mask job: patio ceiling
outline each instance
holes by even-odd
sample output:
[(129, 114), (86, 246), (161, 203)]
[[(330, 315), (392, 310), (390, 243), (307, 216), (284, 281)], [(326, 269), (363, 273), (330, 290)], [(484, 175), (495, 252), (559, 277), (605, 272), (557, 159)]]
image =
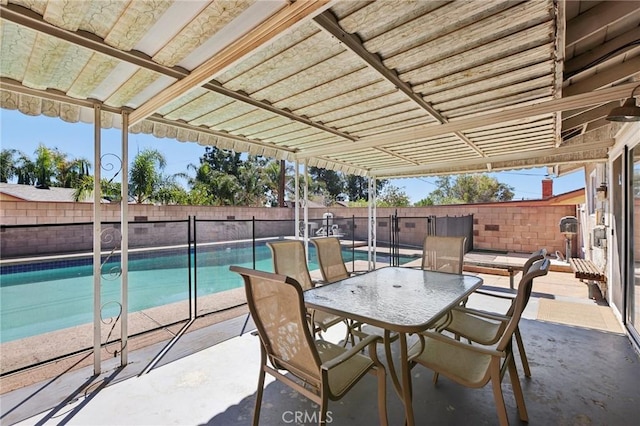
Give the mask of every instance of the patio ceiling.
[(131, 133), (141, 132), (292, 161), (305, 159), (310, 165), (357, 174), (384, 177), (428, 175), (556, 165), (556, 173), (571, 170), (587, 162), (604, 161), (616, 130), (604, 118), (610, 109), (628, 96), (640, 77), (640, 2), (618, 1), (344, 1), (225, 0), (221, 1), (119, 0), (84, 1), (1, 0), (0, 106), (33, 115), (44, 114), (72, 122), (93, 120), (93, 105), (102, 107), (103, 127), (120, 127), (122, 110), (130, 112)]

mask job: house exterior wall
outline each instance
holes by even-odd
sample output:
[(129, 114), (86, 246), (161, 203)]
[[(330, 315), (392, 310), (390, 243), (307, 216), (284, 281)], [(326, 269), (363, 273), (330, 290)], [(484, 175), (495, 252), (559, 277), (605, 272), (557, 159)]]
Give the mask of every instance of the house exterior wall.
[[(511, 202), (513, 203), (395, 208), (377, 208), (378, 226), (396, 212), (402, 219), (402, 243), (420, 246), (426, 233), (426, 217), (433, 215), (438, 217), (473, 215), (474, 249), (508, 251), (530, 253), (544, 246), (551, 254), (556, 251), (565, 252), (565, 241), (559, 230), (560, 217), (575, 215), (576, 207), (572, 205), (559, 206), (537, 205), (533, 202)], [(197, 206), (160, 206), (131, 204), (129, 208), (129, 220), (135, 223), (130, 226), (130, 248), (141, 247), (153, 242), (159, 245), (185, 243), (184, 228), (144, 222), (184, 220), (193, 215), (199, 220), (261, 220), (294, 221), (294, 209), (286, 208), (219, 207)], [(78, 226), (86, 230), (71, 233), (63, 226), (40, 228), (6, 228), (2, 230), (1, 251), (3, 258), (27, 255), (58, 253), (70, 251), (91, 250), (91, 226)], [(60, 202), (17, 202), (2, 202), (0, 207), (1, 225), (33, 225), (87, 223), (92, 221), (92, 204)], [(367, 208), (330, 207), (309, 209), (309, 219), (319, 221), (325, 212), (332, 212), (335, 221), (342, 228), (347, 228), (349, 220), (353, 217), (359, 218), (354, 232), (356, 239), (367, 240), (366, 224)], [(120, 205), (103, 204), (103, 222), (118, 222), (120, 218)], [(290, 229), (290, 223), (283, 227), (275, 223), (263, 222), (259, 238), (275, 232), (282, 236), (282, 229)], [(220, 233), (216, 234), (215, 227), (206, 228), (201, 226), (203, 236), (212, 231), (211, 238), (222, 238)], [(248, 233), (238, 230), (238, 238), (246, 238)], [(378, 227), (379, 240), (383, 240), (384, 236)]]

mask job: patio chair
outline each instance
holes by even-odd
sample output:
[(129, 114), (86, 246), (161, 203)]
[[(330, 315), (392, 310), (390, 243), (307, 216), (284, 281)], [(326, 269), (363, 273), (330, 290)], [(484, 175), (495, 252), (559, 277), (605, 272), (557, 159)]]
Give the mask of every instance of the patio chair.
[[(478, 310), (464, 307), (457, 307), (452, 310), (450, 321), (443, 329), (454, 334), (457, 339), (461, 337), (467, 339), (470, 343), (474, 342), (484, 345), (494, 345), (500, 338), (507, 324), (502, 320), (496, 320), (496, 314), (499, 318), (510, 317), (514, 309), (516, 296), (501, 294), (477, 290), (476, 293), (508, 300), (512, 303), (507, 312), (503, 314)], [(523, 276), (517, 287), (528, 286), (524, 293), (523, 310), (527, 305), (531, 295), (533, 280), (525, 281), (526, 273), (533, 263), (545, 258), (547, 250), (543, 248), (531, 254), (523, 266)], [(514, 333), (526, 377), (531, 377), (530, 369), (519, 327), (516, 328)]]
[(435, 236), (427, 235), (424, 240), (421, 269), (461, 274), (463, 270), (464, 246), (465, 248), (466, 237), (457, 237)]
[(465, 343), (437, 332), (427, 331), (419, 334), (419, 341), (410, 348), (409, 353), (410, 368), (420, 364), (434, 371), (447, 377), (460, 385), (473, 388), (481, 388), (491, 382), (496, 407), (500, 425), (508, 425), (508, 418), (501, 385), (504, 374), (508, 370), (518, 410), (519, 416), (522, 421), (528, 421), (528, 415), (514, 359), (512, 347), (513, 335), (518, 326), (534, 277), (545, 275), (548, 271), (550, 264), (549, 259), (542, 259), (534, 263), (526, 272), (520, 283), (511, 316), (500, 318), (505, 325), (497, 341), (497, 346), (489, 347)]
[[(240, 274), (244, 280), (247, 302), (257, 328), (261, 343), (261, 364), (252, 425), (258, 425), (260, 414), (265, 376), (266, 372), (281, 381), (320, 406), (319, 424), (325, 424), (327, 420), (327, 404), (329, 399), (334, 401), (342, 398), (367, 372), (377, 376), (378, 408), (380, 424), (387, 425), (386, 402), (386, 386), (385, 369), (377, 357), (376, 345), (380, 338), (376, 336), (371, 336), (349, 349), (321, 340), (315, 341), (306, 323), (306, 313), (301, 285), (291, 277), (234, 266), (230, 266), (230, 270)], [(361, 353), (366, 346), (370, 355), (366, 356)]]
[[(299, 283), (303, 291), (314, 287), (315, 283), (311, 279), (307, 265), (306, 253), (302, 240), (283, 240), (281, 241), (274, 241), (266, 243), (272, 253), (273, 263), (275, 273), (291, 277)], [(314, 326), (313, 332), (320, 334), (332, 326), (347, 321), (346, 319), (323, 311), (314, 310), (310, 312), (310, 321)]]
[[(334, 237), (321, 238), (311, 239), (310, 242), (315, 246), (317, 257), (324, 283), (330, 284), (348, 278), (356, 273), (349, 273), (345, 265), (342, 255), (342, 249), (339, 238)], [(355, 336), (362, 337), (362, 324), (346, 319), (345, 322), (347, 326), (347, 335), (344, 342), (349, 341), (355, 345)]]
[[(463, 272), (464, 252), (466, 237), (448, 236), (437, 236), (429, 235), (424, 238), (421, 269), (460, 274)], [(440, 329), (450, 321), (450, 314), (448, 313), (436, 322), (435, 328)], [(461, 307), (466, 304), (467, 300), (466, 298), (460, 302)]]
[(315, 246), (321, 273), (325, 283), (331, 283), (345, 279), (352, 275), (347, 270), (342, 255), (342, 248), (339, 239), (336, 237), (327, 237), (325, 238), (321, 238), (311, 239), (310, 242)]

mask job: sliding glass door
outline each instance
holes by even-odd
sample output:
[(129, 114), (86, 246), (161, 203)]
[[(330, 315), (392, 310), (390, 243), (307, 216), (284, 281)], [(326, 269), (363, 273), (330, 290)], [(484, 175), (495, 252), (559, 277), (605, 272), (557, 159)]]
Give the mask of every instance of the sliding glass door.
[(630, 173), (630, 190), (627, 194), (629, 199), (628, 208), (630, 214), (628, 215), (630, 228), (628, 247), (629, 259), (627, 271), (628, 277), (627, 284), (628, 297), (627, 312), (627, 318), (630, 330), (634, 338), (640, 343), (640, 145), (637, 145), (629, 151), (630, 165), (629, 169)]

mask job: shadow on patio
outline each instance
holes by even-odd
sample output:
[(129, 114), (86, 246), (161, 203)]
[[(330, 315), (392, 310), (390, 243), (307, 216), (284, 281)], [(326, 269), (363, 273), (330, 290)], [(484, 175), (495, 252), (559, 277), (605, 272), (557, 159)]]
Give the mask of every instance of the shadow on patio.
[[(120, 424), (247, 425), (251, 423), (259, 361), (259, 339), (249, 332), (237, 338), (245, 317), (238, 318), (185, 334), (150, 373), (135, 376), (148, 365), (150, 354), (158, 353), (157, 348), (132, 353), (129, 366), (123, 370), (106, 368), (102, 380), (92, 379), (90, 369), (81, 370), (49, 382), (28, 387), (2, 396), (3, 424)], [(534, 283), (534, 295), (520, 324), (532, 371), (531, 379), (521, 378), (531, 425), (593, 424), (626, 425), (640, 414), (640, 376), (639, 359), (609, 308), (587, 298), (586, 286), (573, 278), (572, 274), (553, 272)], [(444, 378), (434, 387), (430, 371), (418, 366), (413, 370), (415, 415), (418, 424), (498, 424), (491, 388), (465, 389)], [(315, 406), (282, 384), (270, 380), (265, 390), (260, 424), (313, 424)], [(329, 404), (333, 425), (378, 424), (374, 377), (365, 377), (345, 398)], [(388, 382), (388, 412), (391, 425), (402, 424), (403, 412), (400, 401)], [(510, 422), (520, 424), (508, 378), (503, 384)], [(508, 277), (482, 275), (487, 285), (508, 290)], [(474, 295), (468, 304), (487, 309), (501, 309), (485, 297)], [(332, 330), (328, 340), (343, 337), (342, 330)]]

